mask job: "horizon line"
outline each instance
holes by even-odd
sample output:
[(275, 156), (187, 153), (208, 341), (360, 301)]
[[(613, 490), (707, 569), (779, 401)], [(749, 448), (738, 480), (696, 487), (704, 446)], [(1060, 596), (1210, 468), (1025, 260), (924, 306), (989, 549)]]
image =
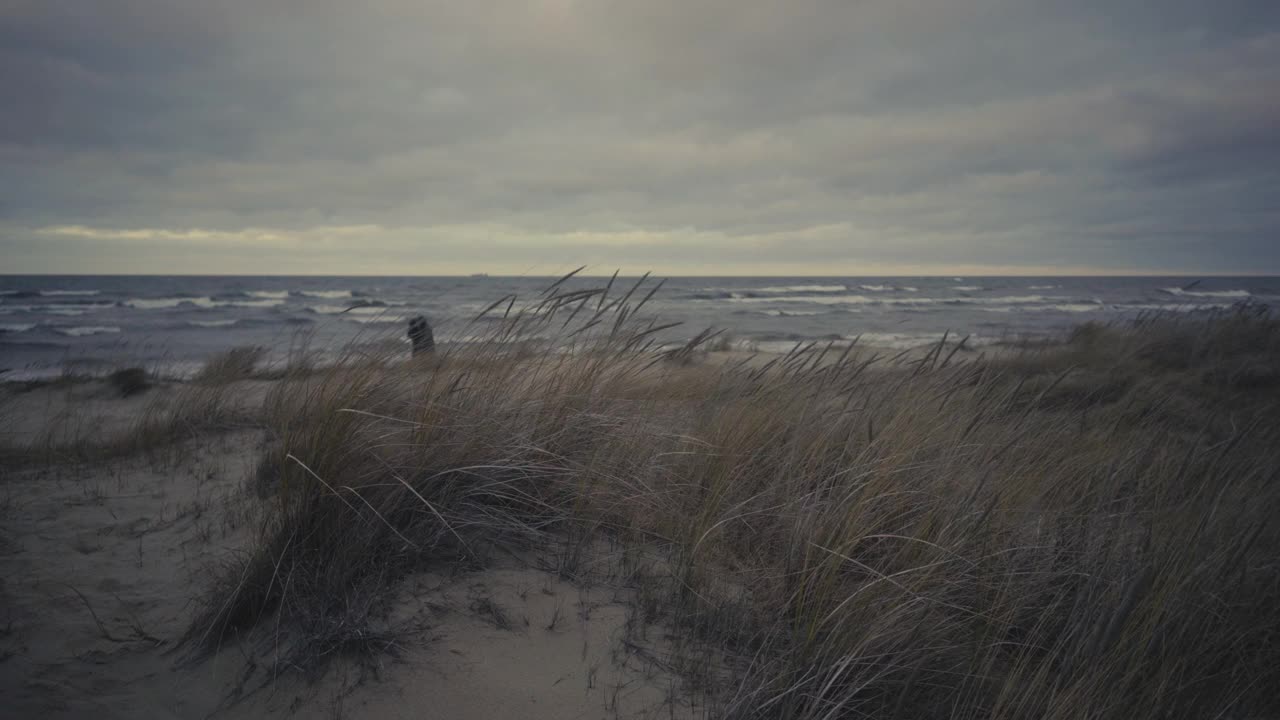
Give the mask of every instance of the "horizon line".
[[(858, 274), (671, 274), (654, 272), (628, 275), (617, 274), (617, 278), (638, 278), (644, 275), (653, 278), (923, 278), (985, 277), (990, 278), (1238, 278), (1280, 278), (1280, 272), (1268, 273), (1178, 272), (1125, 272), (1038, 274), (1014, 274), (1010, 273), (980, 274), (958, 272), (925, 274), (890, 274), (880, 273)], [(569, 273), (545, 274), (470, 273), (432, 274), (401, 274), (367, 273), (332, 274), (308, 273), (282, 274), (256, 273), (132, 273), (32, 272), (28, 273), (0, 273), (0, 278), (19, 277), (232, 277), (255, 278), (418, 278), (561, 278)], [(572, 277), (606, 279), (615, 273), (600, 274), (577, 272)]]

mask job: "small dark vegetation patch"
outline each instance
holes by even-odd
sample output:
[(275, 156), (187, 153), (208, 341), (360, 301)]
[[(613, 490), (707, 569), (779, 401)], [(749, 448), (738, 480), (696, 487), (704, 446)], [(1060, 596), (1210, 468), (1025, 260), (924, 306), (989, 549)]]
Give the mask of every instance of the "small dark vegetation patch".
[(136, 367), (131, 367), (118, 370), (110, 374), (107, 379), (110, 385), (124, 397), (130, 397), (144, 392), (151, 387), (151, 378), (144, 368)]

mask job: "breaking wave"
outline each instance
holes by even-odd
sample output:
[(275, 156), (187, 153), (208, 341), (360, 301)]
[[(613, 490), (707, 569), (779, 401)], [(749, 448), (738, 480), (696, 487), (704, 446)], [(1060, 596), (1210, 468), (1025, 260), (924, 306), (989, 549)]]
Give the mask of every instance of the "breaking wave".
[(64, 335), (74, 337), (87, 336), (99, 334), (116, 334), (121, 332), (120, 327), (108, 326), (86, 326), (82, 327), (64, 327), (54, 328), (55, 331)]
[(17, 324), (0, 324), (0, 333), (7, 334), (14, 334), (26, 332), (32, 330), (38, 326), (34, 323), (19, 323)]
[(136, 309), (149, 310), (177, 308), (186, 305), (207, 309), (226, 307), (238, 307), (257, 308), (274, 307), (284, 304), (285, 300), (281, 299), (239, 300), (222, 301), (213, 299), (209, 297), (170, 297), (149, 299), (143, 298), (136, 298), (123, 301), (121, 305)]
[(935, 298), (931, 297), (915, 298), (894, 298), (872, 297), (865, 295), (829, 295), (823, 296), (738, 297), (728, 299), (729, 302), (746, 303), (808, 303), (828, 305), (960, 305), (987, 304), (1020, 305), (1058, 301), (1069, 301), (1073, 298), (1036, 295), (981, 298), (958, 297), (950, 298)]
[(197, 327), (208, 328), (228, 327), (236, 324), (239, 321), (236, 319), (226, 319), (222, 320), (193, 320), (188, 322), (189, 325)]
[(1181, 297), (1231, 298), (1246, 298), (1251, 297), (1251, 293), (1244, 289), (1217, 291), (1204, 291), (1192, 290), (1176, 287), (1170, 288), (1161, 288), (1161, 292), (1171, 295)]
[(301, 290), (292, 292), (293, 294), (306, 297), (325, 299), (341, 299), (354, 297), (353, 291), (348, 290)]

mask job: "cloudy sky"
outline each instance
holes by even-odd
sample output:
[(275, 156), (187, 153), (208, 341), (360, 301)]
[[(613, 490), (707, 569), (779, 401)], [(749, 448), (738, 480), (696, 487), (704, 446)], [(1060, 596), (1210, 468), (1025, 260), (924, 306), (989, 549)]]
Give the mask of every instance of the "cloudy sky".
[(1280, 3), (1275, 0), (247, 0), (0, 0), (0, 272), (342, 274), (552, 273), (579, 265), (674, 274), (1280, 273)]

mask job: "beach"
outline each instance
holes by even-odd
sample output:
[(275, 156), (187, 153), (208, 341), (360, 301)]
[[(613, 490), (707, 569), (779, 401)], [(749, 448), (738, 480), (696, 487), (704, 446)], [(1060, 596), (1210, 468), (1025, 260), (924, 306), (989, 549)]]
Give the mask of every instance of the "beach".
[(971, 348), (950, 334), (929, 345), (796, 342), (785, 353), (727, 344), (714, 330), (678, 342), (660, 339), (643, 290), (557, 285), (484, 326), (483, 336), (410, 359), (402, 346), (353, 343), (323, 363), (232, 347), (210, 356), (182, 380), (150, 373), (63, 374), (0, 386), (4, 473), (0, 687), (15, 717), (669, 717), (821, 717), (863, 712), (878, 717), (1195, 717), (1229, 708), (1231, 716), (1269, 716), (1279, 658), (1275, 644), (1276, 532), (1280, 321), (1256, 303), (1082, 326), (1033, 342)]

